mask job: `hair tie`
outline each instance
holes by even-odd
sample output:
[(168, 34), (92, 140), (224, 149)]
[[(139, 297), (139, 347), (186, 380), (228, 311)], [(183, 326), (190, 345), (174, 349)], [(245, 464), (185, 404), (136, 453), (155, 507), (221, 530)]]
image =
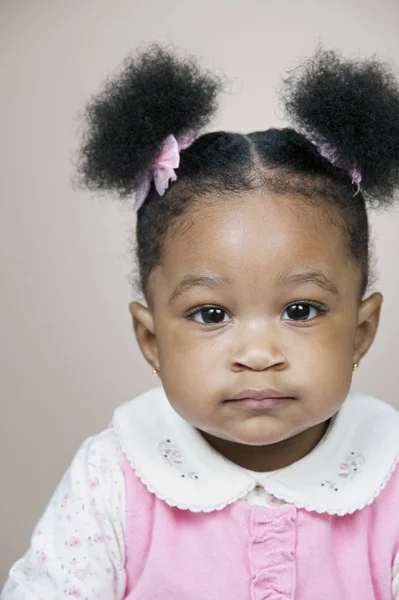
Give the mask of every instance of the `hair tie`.
[(179, 167), (180, 161), (180, 152), (190, 146), (194, 141), (196, 136), (194, 130), (189, 130), (176, 138), (173, 134), (167, 136), (163, 143), (161, 151), (151, 167), (137, 187), (135, 193), (135, 201), (133, 210), (137, 212), (143, 204), (149, 193), (152, 179), (159, 195), (163, 196), (171, 181), (176, 181), (177, 177), (175, 171)]
[[(318, 134), (314, 132), (310, 132), (304, 135), (308, 140), (314, 144), (321, 155), (328, 160), (331, 164), (345, 169), (338, 150), (324, 139)], [(356, 185), (356, 191), (354, 195), (355, 197), (360, 191), (360, 185), (362, 180), (362, 176), (360, 171), (356, 166), (348, 171), (353, 185)]]

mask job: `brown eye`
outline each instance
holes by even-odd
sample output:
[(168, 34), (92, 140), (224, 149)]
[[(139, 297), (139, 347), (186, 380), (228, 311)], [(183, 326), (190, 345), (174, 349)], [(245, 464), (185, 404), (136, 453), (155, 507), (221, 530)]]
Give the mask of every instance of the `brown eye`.
[(221, 308), (215, 307), (208, 307), (198, 310), (192, 314), (192, 318), (197, 322), (205, 324), (219, 324), (224, 322), (228, 322), (230, 318), (227, 312)]
[(287, 307), (284, 311), (283, 315), (287, 313), (287, 318), (283, 320), (300, 321), (308, 321), (313, 319), (320, 314), (324, 313), (323, 312), (322, 308), (309, 303), (303, 302), (297, 302)]

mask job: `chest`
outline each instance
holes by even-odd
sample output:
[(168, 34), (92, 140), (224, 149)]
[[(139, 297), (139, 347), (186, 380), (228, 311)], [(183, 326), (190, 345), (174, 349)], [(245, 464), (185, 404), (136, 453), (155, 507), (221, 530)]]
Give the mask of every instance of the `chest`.
[(261, 506), (250, 506), (243, 502), (237, 502), (220, 511), (209, 513), (195, 513), (171, 507), (149, 493), (145, 503), (141, 502), (141, 510), (128, 513), (126, 536), (127, 599), (132, 600), (219, 600), (224, 597), (233, 600), (338, 600), (391, 600), (391, 570), (397, 534), (387, 532), (385, 525), (377, 523), (371, 507), (342, 517), (307, 512), (288, 504), (274, 509)]

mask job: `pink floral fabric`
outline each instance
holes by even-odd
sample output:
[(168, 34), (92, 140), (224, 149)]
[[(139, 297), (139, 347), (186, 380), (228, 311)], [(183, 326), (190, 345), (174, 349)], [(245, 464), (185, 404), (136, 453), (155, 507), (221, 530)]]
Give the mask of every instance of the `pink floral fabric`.
[(13, 567), (1, 595), (1, 600), (56, 600), (76, 598), (95, 600), (110, 600), (124, 597), (125, 583), (124, 525), (125, 511), (124, 480), (120, 465), (121, 459), (119, 447), (114, 432), (110, 429), (84, 443), (58, 487), (48, 507), (33, 533), (29, 551)]

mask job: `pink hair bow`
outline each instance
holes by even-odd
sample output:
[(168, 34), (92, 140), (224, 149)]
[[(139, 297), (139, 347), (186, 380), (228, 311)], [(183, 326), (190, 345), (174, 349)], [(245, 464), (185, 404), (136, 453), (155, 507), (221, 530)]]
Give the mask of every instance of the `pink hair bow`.
[[(340, 157), (338, 152), (332, 145), (327, 142), (320, 136), (316, 133), (312, 132), (308, 132), (305, 136), (308, 140), (312, 142), (317, 148), (320, 154), (328, 160), (332, 164), (338, 166), (342, 166)], [(362, 174), (358, 168), (355, 167), (349, 170), (349, 175), (351, 176), (352, 184), (356, 186), (356, 193), (353, 195), (356, 196), (361, 190), (360, 185), (362, 181)]]
[(189, 147), (195, 141), (195, 132), (191, 130), (175, 138), (175, 135), (169, 135), (164, 141), (162, 149), (153, 164), (150, 170), (137, 187), (135, 195), (134, 211), (138, 211), (143, 204), (149, 193), (152, 179), (159, 195), (163, 196), (171, 181), (176, 181), (177, 177), (175, 171), (179, 167), (180, 161), (180, 151)]

